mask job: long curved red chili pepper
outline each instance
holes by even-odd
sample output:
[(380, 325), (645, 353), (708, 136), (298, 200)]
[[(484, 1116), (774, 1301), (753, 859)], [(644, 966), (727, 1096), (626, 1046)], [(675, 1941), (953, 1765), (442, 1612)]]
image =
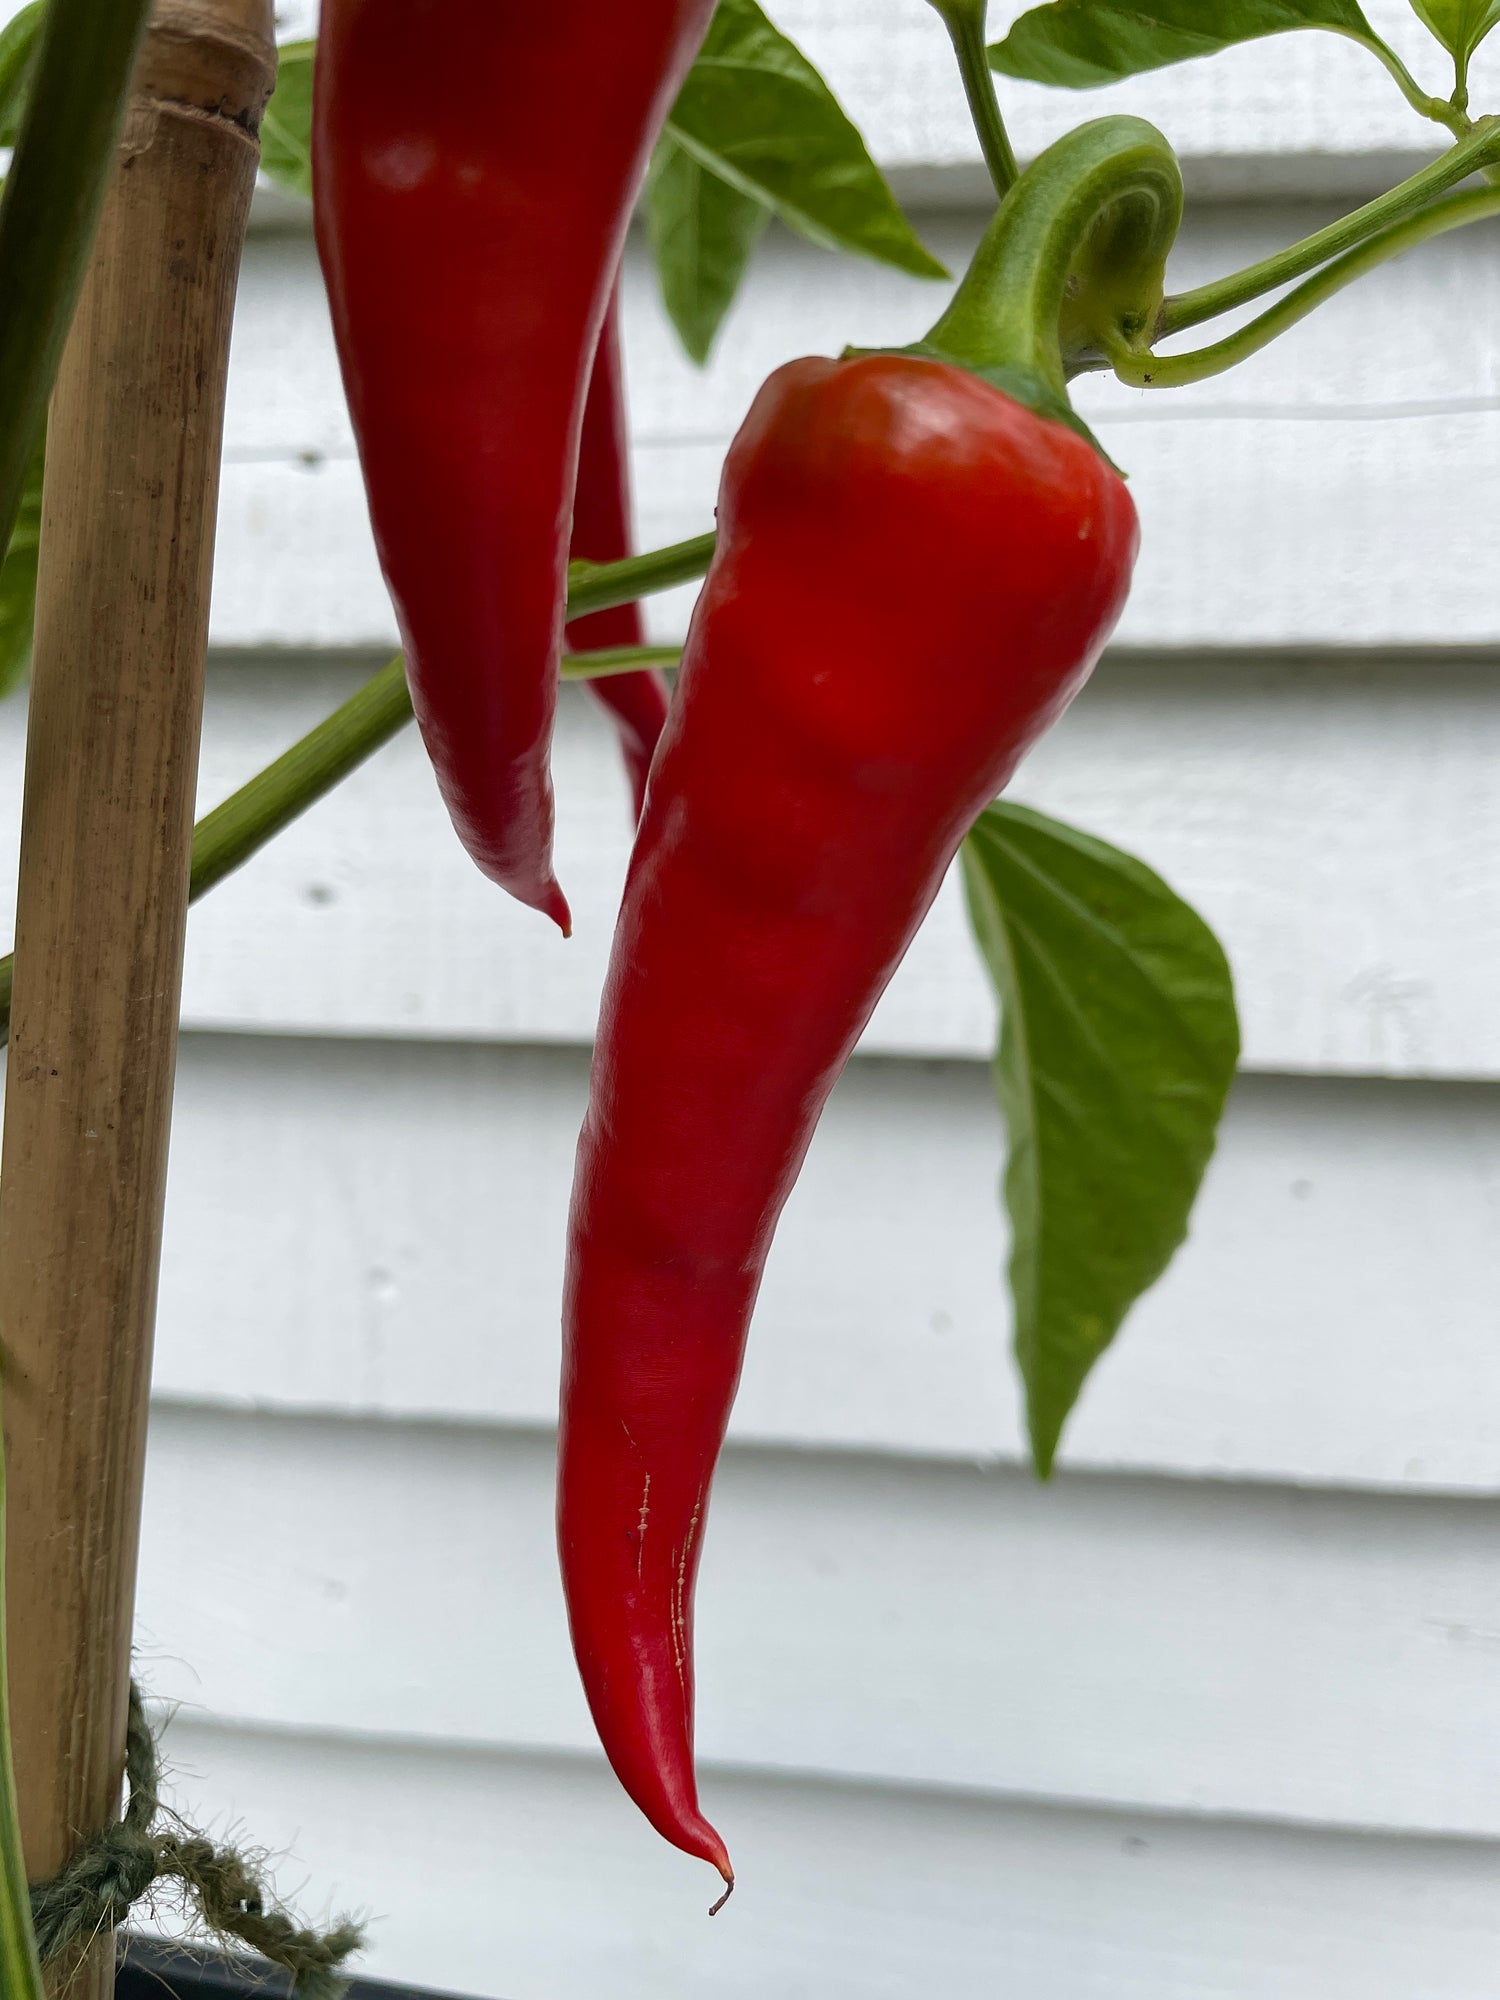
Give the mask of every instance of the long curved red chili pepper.
[[(616, 284), (597, 349), (584, 412), (574, 504), (571, 556), (597, 562), (621, 560), (633, 553), (628, 447), (628, 424), (619, 329), (619, 290)], [(590, 679), (585, 685), (614, 720), (631, 787), (635, 818), (640, 818), (650, 764), (668, 712), (669, 690), (663, 674), (645, 670)], [(641, 646), (645, 637), (639, 605), (627, 604), (571, 621), (566, 628), (566, 645), (573, 651)]]
[(1123, 482), (1083, 438), (960, 368), (933, 359), (880, 355), (788, 364), (763, 387), (726, 459), (719, 499), (719, 543), (692, 624), (626, 887), (605, 994), (572, 1202), (565, 1307), (558, 1533), (573, 1642), (600, 1738), (624, 1786), (663, 1836), (733, 1879), (725, 1846), (698, 1808), (693, 1761), (693, 1596), (711, 1480), (741, 1367), (746, 1331), (774, 1229), (829, 1091), (934, 897), (967, 829), (1086, 678), (1124, 602), (1138, 541), (1135, 512)]
[(314, 90), (314, 201), (318, 240), (379, 554), (398, 611), (416, 714), (459, 837), (485, 873), (568, 929), (568, 909), (552, 872), (553, 799), (548, 772), (578, 437), (588, 372), (632, 205), (653, 143), (706, 27), (712, 0), (554, 0), (531, 6), (487, 0), (324, 0)]

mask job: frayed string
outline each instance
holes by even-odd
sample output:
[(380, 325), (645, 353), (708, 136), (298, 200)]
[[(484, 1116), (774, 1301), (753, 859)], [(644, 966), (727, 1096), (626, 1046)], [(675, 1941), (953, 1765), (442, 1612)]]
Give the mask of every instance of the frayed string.
[(218, 1847), (199, 1834), (161, 1829), (160, 1766), (157, 1746), (137, 1686), (131, 1684), (125, 1771), (130, 1795), (122, 1820), (87, 1841), (52, 1880), (31, 1888), (31, 1907), (40, 1959), (45, 1966), (81, 1949), (94, 1938), (121, 1926), (132, 1907), (161, 1883), (176, 1883), (191, 1914), (217, 1941), (242, 1945), (292, 1974), (295, 2000), (340, 2000), (348, 1987), (340, 1968), (365, 1943), (362, 1927), (345, 1918), (325, 1934), (301, 1926), (270, 1894), (257, 1867), (233, 1847)]

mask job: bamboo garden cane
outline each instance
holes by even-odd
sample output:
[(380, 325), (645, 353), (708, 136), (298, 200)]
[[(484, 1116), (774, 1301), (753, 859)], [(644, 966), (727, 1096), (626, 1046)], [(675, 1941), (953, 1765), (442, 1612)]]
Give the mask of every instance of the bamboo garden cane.
[[(119, 1812), (147, 1400), (173, 1077), (230, 317), (258, 152), (255, 132), (275, 72), (270, 0), (159, 0), (138, 66), (120, 156), (52, 403), (24, 803), (14, 999), (0, 1184), (0, 1338), (5, 1358), (11, 1709), (26, 1868), (41, 1880)], [(77, 1964), (52, 1969), (49, 1992), (105, 2000), (113, 1988), (113, 1938), (99, 1937)]]

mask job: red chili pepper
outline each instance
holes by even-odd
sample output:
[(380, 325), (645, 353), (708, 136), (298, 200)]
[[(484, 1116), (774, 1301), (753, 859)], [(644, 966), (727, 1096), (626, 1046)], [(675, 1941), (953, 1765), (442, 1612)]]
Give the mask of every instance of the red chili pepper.
[(624, 1786), (663, 1836), (733, 1879), (725, 1846), (698, 1809), (693, 1762), (693, 1594), (710, 1488), (771, 1235), (828, 1094), (975, 818), (1084, 681), (1123, 605), (1138, 541), (1135, 512), (1123, 482), (1084, 439), (957, 366), (909, 355), (792, 362), (764, 385), (728, 455), (719, 496), (719, 546), (696, 610), (629, 875), (608, 976), (574, 1192), (567, 1273), (558, 1531), (574, 1645), (599, 1734)]
[(477, 0), (324, 0), (314, 95), (314, 192), (318, 239), (380, 558), (397, 608), (417, 717), (458, 835), (485, 873), (568, 929), (568, 909), (552, 872), (553, 799), (548, 771), (576, 455), (587, 376), (632, 205), (653, 143), (707, 24), (712, 0), (555, 0), (528, 6)]
[[(632, 554), (627, 412), (619, 331), (619, 294), (616, 285), (596, 354), (584, 412), (574, 504), (571, 554), (574, 558), (607, 563)], [(598, 677), (585, 684), (614, 719), (631, 786), (635, 818), (640, 819), (650, 764), (668, 712), (669, 692), (665, 676), (652, 670)], [(573, 651), (635, 647), (645, 642), (639, 605), (627, 604), (571, 621), (566, 628), (566, 645)]]

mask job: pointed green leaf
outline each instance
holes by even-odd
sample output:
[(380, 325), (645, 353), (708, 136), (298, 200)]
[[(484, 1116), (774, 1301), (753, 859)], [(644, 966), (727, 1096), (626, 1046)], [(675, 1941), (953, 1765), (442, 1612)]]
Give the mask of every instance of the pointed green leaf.
[(719, 0), (703, 48), (675, 103), (667, 128), (669, 135), (711, 171), (776, 212), (791, 227), (819, 245), (860, 254), (924, 277), (943, 277), (945, 269), (924, 249), (860, 137), (819, 72), (772, 24), (754, 0)]
[(989, 50), (992, 68), (1014, 77), (1074, 89), (1091, 88), (1194, 57), (1212, 54), (1238, 43), (1296, 29), (1320, 28), (1369, 40), (1373, 33), (1356, 0), (1052, 0), (1021, 15), (1005, 38)]
[(659, 144), (648, 181), (646, 200), (647, 227), (665, 307), (687, 354), (702, 366), (741, 284), (751, 252), (769, 220), (770, 210), (704, 167), (698, 159), (668, 137)]
[(37, 48), (43, 13), (43, 0), (33, 0), (0, 29), (0, 146), (15, 146)]
[(1001, 1002), (996, 1080), (1010, 1140), (1004, 1191), (1011, 1224), (1016, 1354), (1024, 1378), (1033, 1457), (1041, 1475), (1049, 1473), (1064, 1423), (1092, 1366), (1111, 1341), (1131, 1305), (1161, 1275), (1182, 1240), (1235, 1068), (1239, 1040), (1231, 977), (1222, 949), (1202, 919), (1144, 864), (1092, 837), (1016, 804), (998, 802), (983, 813), (964, 846), (963, 865), (971, 918)]
[(17, 522), (0, 568), (0, 700), (24, 684), (31, 660), (45, 445), (39, 445), (28, 468)]
[(261, 170), (281, 189), (304, 198), (312, 197), (311, 143), (312, 99), (315, 41), (306, 40), (284, 44), (279, 50), (277, 84), (263, 116), (261, 131)]
[(1410, 0), (1414, 11), (1437, 39), (1464, 70), (1477, 47), (1500, 21), (1500, 0)]
[(0, 545), (7, 547), (85, 273), (100, 212), (113, 171), (136, 61), (148, 24), (151, 0), (48, 0), (27, 86), (25, 111), (0, 205), (0, 532)]

